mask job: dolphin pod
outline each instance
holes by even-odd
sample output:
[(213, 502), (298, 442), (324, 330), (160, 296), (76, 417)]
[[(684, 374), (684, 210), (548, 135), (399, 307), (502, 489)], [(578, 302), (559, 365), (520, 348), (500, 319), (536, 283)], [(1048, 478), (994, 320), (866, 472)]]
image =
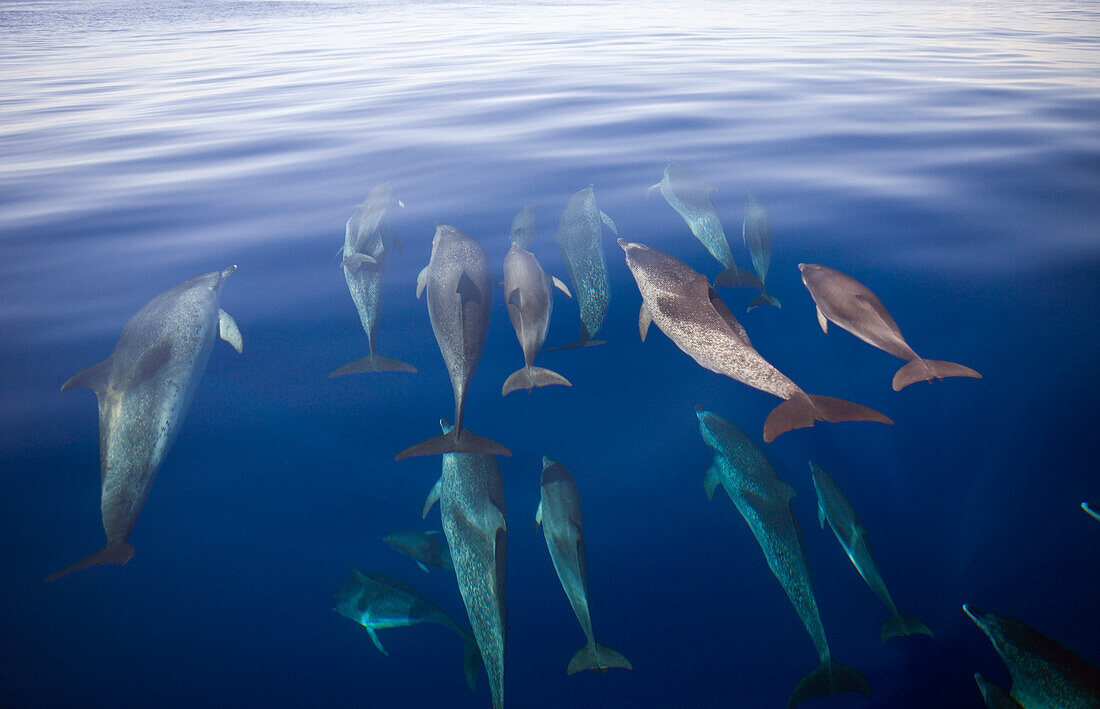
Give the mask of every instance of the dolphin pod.
[(755, 536), (773, 573), (779, 581), (811, 638), (820, 660), (819, 666), (800, 681), (790, 696), (787, 705), (789, 709), (809, 699), (855, 690), (871, 696), (867, 681), (858, 670), (832, 659), (814, 595), (801, 532), (790, 503), (796, 492), (788, 483), (779, 478), (764, 452), (742, 431), (725, 419), (711, 412), (697, 408), (700, 431), (705, 442), (714, 452), (714, 459), (704, 478), (704, 486), (708, 499), (712, 499), (716, 488), (722, 485)]
[(786, 431), (813, 426), (815, 421), (872, 421), (890, 424), (891, 420), (873, 409), (837, 398), (807, 394), (760, 355), (753, 347), (746, 332), (704, 277), (671, 255), (642, 244), (619, 239), (618, 243), (625, 253), (627, 264), (638, 286), (643, 302), (639, 315), (639, 331), (643, 342), (652, 321), (682, 350), (703, 367), (785, 400), (773, 409), (764, 423), (764, 441), (770, 442)]
[(824, 265), (799, 263), (803, 282), (816, 304), (818, 322), (823, 332), (827, 332), (827, 322), (832, 321), (858, 338), (907, 362), (894, 375), (892, 385), (896, 392), (914, 382), (947, 377), (961, 377), (982, 378), (978, 372), (968, 367), (950, 362), (923, 359), (908, 345), (894, 320), (878, 298), (866, 286), (845, 274)]
[(580, 310), (581, 330), (579, 339), (574, 343), (554, 348), (559, 349), (596, 345), (604, 343), (593, 339), (601, 329), (607, 310), (610, 297), (610, 285), (603, 252), (601, 222), (617, 235), (617, 229), (611, 219), (596, 206), (594, 187), (590, 185), (571, 196), (559, 219), (558, 229), (553, 238), (558, 243), (567, 265)]
[(101, 517), (108, 544), (100, 551), (45, 579), (50, 581), (77, 570), (109, 563), (124, 565), (132, 556), (135, 548), (127, 542), (158, 469), (175, 440), (211, 354), (216, 335), (241, 352), (244, 346), (235, 320), (219, 307), (221, 286), (236, 269), (235, 265), (184, 282), (156, 296), (127, 321), (109, 358), (75, 375), (62, 386), (63, 391), (79, 386), (94, 390), (98, 402), (101, 469)]
[(586, 637), (586, 642), (572, 657), (567, 667), (567, 675), (586, 670), (606, 671), (610, 668), (634, 669), (629, 660), (618, 651), (595, 640), (588, 604), (588, 586), (584, 531), (579, 494), (574, 480), (566, 468), (561, 464), (544, 457), (541, 478), (541, 498), (536, 513), (536, 523), (542, 526), (547, 547), (560, 582)]
[(818, 501), (818, 519), (822, 530), (827, 521), (841, 545), (861, 576), (890, 611), (891, 615), (882, 628), (881, 638), (883, 642), (892, 637), (919, 633), (931, 636), (932, 632), (923, 624), (915, 618), (899, 613), (887, 589), (874, 560), (866, 535), (866, 531), (850, 502), (832, 477), (822, 468), (811, 461), (809, 464)]
[(398, 531), (385, 536), (382, 540), (393, 548), (413, 559), (419, 568), (427, 574), (428, 564), (445, 569), (453, 569), (453, 564), (445, 538), (441, 538), (439, 531)]
[[(503, 284), (509, 317), (524, 355), (524, 366), (509, 376), (502, 387), (502, 396), (521, 388), (529, 391), (533, 388), (551, 385), (573, 386), (566, 378), (551, 370), (534, 366), (534, 361), (546, 338), (553, 307), (551, 282), (532, 253), (523, 248), (518, 242), (514, 242), (505, 256), (503, 267)], [(569, 296), (569, 289), (557, 278), (553, 278), (553, 285)]]

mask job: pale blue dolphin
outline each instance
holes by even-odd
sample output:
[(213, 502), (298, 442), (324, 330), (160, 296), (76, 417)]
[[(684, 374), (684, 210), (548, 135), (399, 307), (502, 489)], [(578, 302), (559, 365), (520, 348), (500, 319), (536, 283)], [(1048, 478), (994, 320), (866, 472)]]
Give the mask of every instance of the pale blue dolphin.
[(553, 238), (559, 245), (573, 284), (573, 290), (580, 309), (581, 333), (577, 342), (552, 349), (599, 345), (604, 342), (593, 339), (601, 329), (608, 307), (610, 295), (610, 285), (603, 251), (601, 222), (617, 235), (618, 231), (613, 221), (597, 207), (593, 186), (589, 185), (572, 196), (560, 216), (557, 231)]
[(781, 308), (780, 301), (766, 292), (766, 278), (770, 266), (771, 248), (770, 220), (766, 210), (753, 194), (749, 193), (746, 201), (742, 232), (743, 240), (750, 253), (754, 268), (760, 280), (761, 294), (751, 301), (748, 307), (748, 312), (759, 306), (770, 305)]
[(536, 236), (538, 232), (534, 208), (530, 205), (525, 205), (515, 216), (512, 223), (510, 233), (510, 238), (513, 243), (518, 245), (523, 249), (528, 250), (529, 248), (531, 239)]

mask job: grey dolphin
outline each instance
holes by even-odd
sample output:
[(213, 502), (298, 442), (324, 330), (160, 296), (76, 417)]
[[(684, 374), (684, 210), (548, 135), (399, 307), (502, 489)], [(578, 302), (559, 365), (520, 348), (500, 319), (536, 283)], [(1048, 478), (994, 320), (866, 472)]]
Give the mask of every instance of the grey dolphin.
[(650, 323), (654, 322), (678, 347), (706, 369), (724, 375), (785, 400), (771, 411), (764, 425), (764, 440), (769, 442), (786, 431), (813, 426), (815, 420), (893, 422), (873, 409), (840, 399), (806, 393), (762, 357), (753, 347), (746, 332), (704, 277), (671, 255), (642, 244), (618, 239), (626, 255), (626, 261), (644, 300), (639, 315), (639, 331), (644, 342)]
[(374, 350), (379, 310), (388, 255), (387, 241), (401, 249), (389, 226), (386, 215), (391, 206), (404, 204), (394, 198), (392, 188), (387, 182), (374, 187), (346, 223), (345, 242), (342, 248), (342, 267), (350, 294), (358, 312), (361, 324), (368, 339), (369, 355), (363, 358), (355, 360), (331, 372), (330, 377), (361, 372), (394, 371), (417, 372), (416, 368), (402, 361), (378, 355)]
[[(525, 365), (509, 376), (502, 387), (502, 396), (515, 390), (552, 385), (572, 386), (568, 380), (552, 370), (534, 366), (534, 361), (545, 340), (553, 307), (551, 282), (532, 253), (524, 249), (518, 242), (514, 242), (505, 257), (503, 267), (504, 278), (503, 283), (509, 317), (524, 354)], [(569, 289), (559, 280), (553, 277), (553, 284), (569, 296)]]
[(748, 436), (730, 422), (711, 412), (697, 408), (701, 436), (715, 454), (713, 465), (706, 472), (704, 484), (708, 499), (712, 499), (715, 489), (722, 485), (755, 536), (773, 573), (779, 581), (809, 634), (821, 664), (803, 678), (789, 697), (787, 709), (811, 698), (850, 691), (857, 691), (872, 696), (866, 680), (858, 670), (832, 659), (815, 599), (801, 531), (789, 502), (796, 492), (788, 483), (780, 479), (764, 453)]
[(647, 195), (655, 189), (659, 191), (671, 207), (678, 212), (696, 238), (725, 269), (715, 278), (715, 286), (735, 286), (752, 287), (763, 291), (764, 287), (760, 278), (736, 265), (727, 238), (716, 210), (709, 196), (715, 191), (714, 187), (700, 180), (688, 169), (670, 159), (660, 182), (648, 188)]
[(479, 363), (487, 337), (491, 311), (492, 279), (485, 251), (477, 241), (457, 228), (437, 223), (429, 265), (422, 270), (417, 279), (417, 297), (427, 290), (427, 305), (432, 328), (451, 380), (455, 404), (455, 427), (443, 436), (436, 436), (406, 449), (397, 456), (397, 461), (412, 456), (432, 455), (450, 452), (477, 452), (489, 454), (512, 455), (508, 449), (495, 441), (478, 436), (463, 428), (463, 411), (470, 381)]
[(437, 531), (398, 531), (385, 536), (383, 540), (396, 550), (412, 558), (424, 572), (428, 572), (427, 564), (446, 569), (453, 569), (453, 564), (446, 541)]
[(978, 372), (968, 367), (950, 362), (923, 359), (916, 354), (904, 339), (896, 323), (878, 298), (866, 286), (840, 271), (817, 264), (799, 264), (803, 282), (816, 304), (818, 321), (823, 331), (827, 333), (827, 321), (832, 321), (858, 338), (907, 362), (893, 377), (893, 389), (897, 391), (914, 382), (956, 376), (982, 378)]
[(1023, 709), (1022, 705), (1013, 698), (1009, 693), (999, 686), (988, 681), (979, 673), (975, 673), (974, 678), (982, 695), (986, 709)]
[(98, 403), (101, 468), (101, 518), (108, 542), (104, 549), (45, 579), (49, 581), (76, 570), (107, 563), (126, 564), (135, 550), (126, 540), (135, 524), (156, 473), (176, 438), (218, 335), (241, 353), (243, 347), (240, 333), (233, 318), (218, 307), (221, 285), (236, 269), (236, 265), (183, 282), (155, 297), (128, 320), (110, 357), (70, 378), (60, 390), (86, 386), (96, 393)]
[(610, 295), (610, 286), (603, 252), (601, 222), (617, 235), (617, 229), (612, 220), (597, 207), (593, 187), (589, 185), (572, 196), (560, 216), (557, 231), (553, 238), (559, 245), (568, 268), (580, 310), (581, 332), (577, 342), (553, 349), (598, 345), (604, 343), (593, 339), (601, 328), (607, 311)]
[(538, 231), (535, 216), (534, 206), (526, 205), (516, 214), (511, 225), (510, 236), (511, 241), (524, 249), (528, 249), (532, 238), (537, 235)]
[(858, 571), (870, 587), (891, 612), (891, 616), (885, 623), (880, 633), (882, 642), (892, 637), (919, 633), (931, 636), (932, 632), (923, 624), (913, 617), (899, 613), (881, 577), (870, 548), (865, 529), (850, 502), (829, 473), (811, 461), (809, 464), (818, 501), (818, 517), (821, 528), (828, 522), (839, 542)]
[(1096, 520), (1100, 521), (1100, 513), (1092, 509), (1087, 501), (1083, 501), (1080, 506), (1085, 512)]
[(536, 523), (542, 526), (548, 550), (559, 579), (585, 635), (587, 641), (572, 657), (567, 668), (567, 675), (586, 670), (606, 671), (610, 668), (634, 669), (628, 659), (614, 648), (595, 642), (588, 604), (587, 566), (583, 523), (579, 495), (574, 479), (563, 465), (544, 456), (541, 477), (541, 498), (536, 513)]
[(761, 294), (749, 304), (748, 311), (766, 304), (781, 308), (780, 301), (766, 292), (766, 278), (770, 266), (771, 244), (770, 222), (766, 209), (750, 192), (746, 201), (742, 232), (743, 240), (750, 253), (754, 268), (760, 280)]
[[(494, 709), (503, 708), (505, 643), (507, 627), (505, 572), (507, 534), (503, 483), (499, 467), (493, 455), (474, 453), (445, 453), (442, 462), (442, 474), (427, 497), (422, 513), (425, 517), (434, 503), (439, 501), (442, 525), (450, 547), (457, 581), (488, 676)], [(453, 426), (441, 419), (440, 424), (445, 434), (449, 433)]]
[(985, 634), (1008, 667), (1012, 679), (1011, 696), (1026, 709), (1095, 709), (1100, 706), (1100, 671), (1060, 644), (1021, 622), (1008, 616), (984, 612), (964, 603), (963, 610)]
[(352, 575), (334, 594), (334, 610), (365, 627), (373, 643), (380, 653), (388, 655), (376, 633), (377, 629), (406, 627), (422, 623), (435, 623), (457, 634), (464, 644), (464, 672), (466, 680), (471, 689), (476, 689), (476, 678), (481, 665), (480, 653), (470, 630), (460, 626), (444, 611), (419, 591), (400, 580), (385, 575), (372, 573), (364, 574), (352, 567)]

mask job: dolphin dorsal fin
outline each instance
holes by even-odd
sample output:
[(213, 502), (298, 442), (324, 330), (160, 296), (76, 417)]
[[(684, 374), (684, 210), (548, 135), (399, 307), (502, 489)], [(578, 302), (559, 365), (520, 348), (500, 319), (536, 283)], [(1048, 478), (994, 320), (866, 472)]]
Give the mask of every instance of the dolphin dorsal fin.
[(618, 231), (616, 226), (612, 220), (607, 214), (602, 211), (599, 212), (602, 221), (611, 231), (614, 235), (618, 236)]
[(825, 525), (826, 519), (826, 514), (824, 506), (819, 496), (818, 503), (818, 519), (820, 528), (823, 530)]
[(652, 321), (652, 316), (644, 301), (643, 302), (639, 310), (638, 325), (641, 341), (644, 342), (647, 336), (648, 330)]
[(819, 306), (815, 306), (817, 319), (823, 333), (827, 334), (828, 328), (828, 321), (822, 312)]
[(243, 353), (243, 340), (237, 324), (233, 318), (225, 311), (219, 308), (218, 316), (219, 337), (228, 343), (239, 353)]
[(427, 285), (430, 266), (430, 264), (424, 267), (419, 273), (417, 277), (417, 281), (416, 296), (419, 301)]
[(555, 276), (551, 276), (552, 281), (553, 285), (566, 295), (567, 297), (571, 298), (573, 297), (569, 289), (565, 283)]
[(482, 295), (479, 288), (470, 277), (465, 270), (462, 271), (456, 291), (460, 296), (463, 309), (468, 302), (481, 303)]
[(433, 486), (426, 499), (422, 511), (422, 518), (425, 518), (433, 505), (440, 500), (442, 479), (441, 477)]
[(61, 392), (73, 388), (88, 388), (92, 390), (99, 396), (106, 388), (109, 377), (112, 359), (108, 358), (77, 373), (62, 385)]

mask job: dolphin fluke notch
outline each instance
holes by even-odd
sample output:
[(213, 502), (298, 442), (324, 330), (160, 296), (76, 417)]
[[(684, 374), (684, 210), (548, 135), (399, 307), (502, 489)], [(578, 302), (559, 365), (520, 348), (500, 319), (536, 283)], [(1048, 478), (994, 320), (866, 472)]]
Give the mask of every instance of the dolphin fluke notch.
[(502, 387), (502, 395), (506, 395), (518, 389), (523, 389), (529, 391), (536, 387), (555, 385), (571, 387), (572, 385), (565, 377), (549, 369), (533, 366), (521, 368), (509, 376)]
[(884, 644), (889, 638), (919, 634), (933, 636), (932, 631), (920, 621), (910, 616), (899, 613), (890, 618), (885, 622), (881, 631), (881, 640)]
[(495, 455), (511, 456), (510, 449), (490, 439), (476, 435), (468, 430), (454, 428), (442, 435), (433, 437), (406, 449), (397, 455), (395, 460), (402, 460), (406, 458), (431, 455), (441, 455), (445, 453), (477, 453)]
[(135, 548), (124, 540), (109, 545), (98, 552), (44, 579), (44, 582), (54, 581), (72, 572), (96, 566), (107, 564), (125, 565), (131, 558), (135, 552)]
[(917, 358), (909, 362), (898, 370), (894, 376), (892, 384), (894, 390), (898, 391), (914, 382), (930, 380), (934, 378), (941, 379), (948, 377), (967, 377), (981, 379), (981, 374), (966, 366), (951, 362)]
[(464, 659), (463, 663), (465, 679), (471, 690), (476, 690), (477, 678), (483, 665), (482, 655), (475, 639), (471, 633), (467, 632), (463, 637), (464, 643)]
[(412, 365), (402, 361), (372, 353), (367, 356), (348, 363), (336, 369), (329, 373), (329, 379), (349, 374), (371, 372), (404, 372), (415, 373), (419, 371)]
[(567, 668), (567, 674), (571, 675), (586, 670), (605, 672), (612, 668), (632, 670), (633, 666), (627, 658), (618, 651), (610, 647), (597, 642), (593, 644), (587, 643), (576, 652), (570, 661)]
[(817, 420), (835, 423), (845, 421), (865, 421), (892, 424), (892, 420), (874, 409), (838, 398), (818, 395), (804, 395), (797, 393), (793, 396), (775, 407), (768, 416), (764, 425), (764, 442), (770, 442), (783, 433), (794, 429), (812, 427)]
[(722, 271), (714, 278), (714, 287), (742, 287), (755, 288), (763, 292), (764, 286), (759, 277), (750, 271), (741, 268), (735, 265), (732, 265)]
[(781, 304), (779, 300), (770, 294), (762, 293), (752, 301), (751, 301), (747, 309), (747, 312), (751, 312), (755, 308), (769, 305), (781, 309)]
[(860, 692), (870, 697), (872, 693), (866, 680), (857, 669), (830, 659), (821, 663), (818, 667), (803, 678), (789, 697), (786, 707), (790, 709), (805, 701), (810, 699), (852, 691)]

